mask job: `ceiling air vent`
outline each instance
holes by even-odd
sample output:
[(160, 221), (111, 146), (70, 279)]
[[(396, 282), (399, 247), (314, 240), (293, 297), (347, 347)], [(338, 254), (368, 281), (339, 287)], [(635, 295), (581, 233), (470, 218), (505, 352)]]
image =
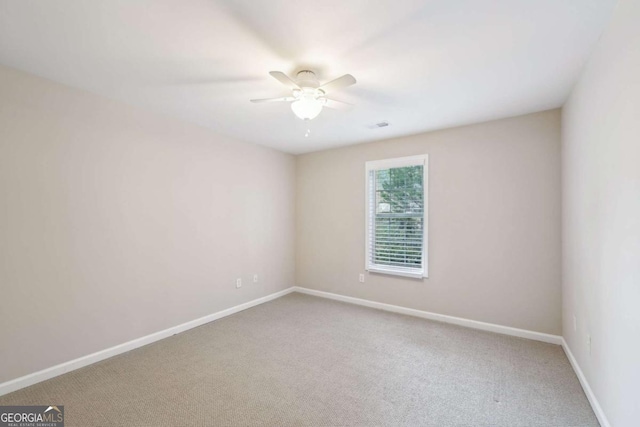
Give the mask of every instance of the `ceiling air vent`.
[(381, 122), (380, 122), (373, 125), (369, 126), (370, 129), (374, 129), (388, 127), (389, 125), (389, 123), (385, 121)]

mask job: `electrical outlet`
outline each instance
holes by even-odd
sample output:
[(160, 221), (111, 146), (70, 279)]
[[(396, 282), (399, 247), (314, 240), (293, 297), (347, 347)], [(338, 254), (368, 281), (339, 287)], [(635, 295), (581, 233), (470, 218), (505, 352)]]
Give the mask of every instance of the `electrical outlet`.
[(238, 278), (236, 281), (236, 288), (241, 288), (242, 286), (242, 282), (241, 278)]
[(258, 281), (258, 276), (259, 275), (255, 274), (253, 276), (253, 283), (257, 283)]
[(359, 274), (359, 281), (360, 283), (364, 283), (365, 281), (365, 275), (363, 274)]
[(575, 333), (577, 330), (577, 320), (575, 314), (573, 317), (573, 327)]

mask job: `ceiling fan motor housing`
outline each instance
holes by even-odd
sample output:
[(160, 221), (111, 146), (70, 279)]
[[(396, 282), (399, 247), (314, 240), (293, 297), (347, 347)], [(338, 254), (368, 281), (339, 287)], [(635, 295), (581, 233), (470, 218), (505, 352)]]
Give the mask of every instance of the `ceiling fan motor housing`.
[(319, 82), (314, 72), (307, 70), (303, 70), (297, 73), (296, 78), (298, 85), (302, 88), (316, 88), (319, 86)]

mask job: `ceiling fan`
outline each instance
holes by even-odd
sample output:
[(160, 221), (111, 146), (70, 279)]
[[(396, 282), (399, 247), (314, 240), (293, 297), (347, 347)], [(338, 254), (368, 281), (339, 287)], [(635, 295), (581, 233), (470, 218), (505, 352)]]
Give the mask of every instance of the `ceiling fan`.
[(254, 103), (269, 102), (292, 102), (291, 107), (295, 115), (301, 119), (306, 120), (310, 120), (316, 117), (321, 111), (323, 107), (338, 109), (349, 108), (351, 104), (338, 101), (327, 98), (326, 95), (331, 92), (352, 85), (356, 83), (356, 79), (349, 74), (344, 75), (321, 86), (314, 72), (308, 70), (304, 70), (297, 73), (295, 81), (280, 71), (271, 71), (269, 74), (293, 91), (292, 96), (276, 98), (258, 99), (253, 99), (250, 101)]

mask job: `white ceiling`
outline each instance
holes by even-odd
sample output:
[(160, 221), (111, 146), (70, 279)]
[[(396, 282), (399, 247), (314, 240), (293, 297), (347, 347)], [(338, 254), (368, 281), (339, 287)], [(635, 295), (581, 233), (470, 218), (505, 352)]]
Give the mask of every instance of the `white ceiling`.
[[(616, 0), (339, 0), (313, 1), (275, 0), (113, 0), (97, 1), (59, 0), (0, 0), (0, 63), (79, 88), (194, 122), (238, 139), (298, 153), (409, 134), (561, 107), (616, 4)], [(292, 74), (301, 68), (312, 68), (323, 82), (350, 72), (359, 83), (334, 94), (333, 98), (356, 104), (350, 111), (325, 110), (311, 122), (311, 136), (305, 139), (306, 124), (293, 115), (287, 103), (251, 104), (248, 99), (288, 95), (287, 89), (267, 74), (273, 69)], [(371, 129), (373, 123), (389, 121), (390, 127)]]

